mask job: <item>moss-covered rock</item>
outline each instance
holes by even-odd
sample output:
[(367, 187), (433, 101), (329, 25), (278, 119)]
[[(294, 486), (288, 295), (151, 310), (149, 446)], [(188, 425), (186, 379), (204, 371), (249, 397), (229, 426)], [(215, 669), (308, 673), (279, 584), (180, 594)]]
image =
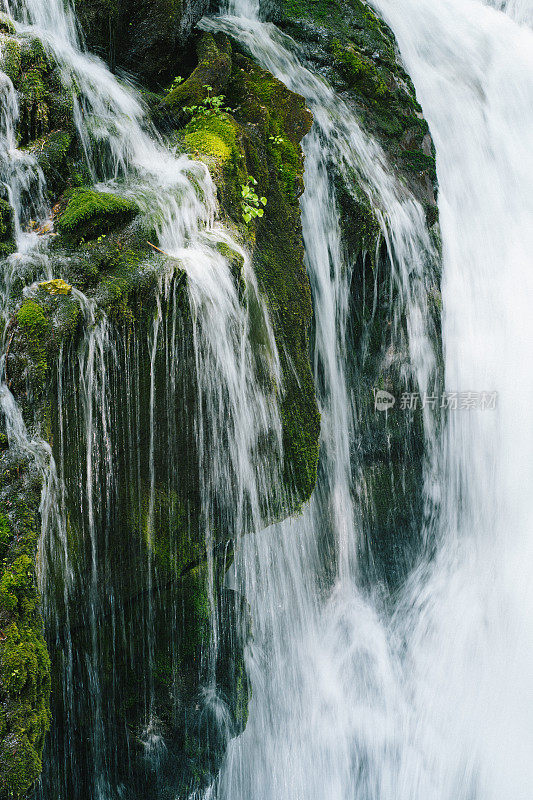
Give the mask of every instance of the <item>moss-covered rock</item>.
[(171, 110), (175, 110), (187, 105), (199, 103), (205, 100), (211, 87), (213, 94), (217, 95), (224, 90), (230, 77), (232, 69), (231, 47), (228, 40), (220, 37), (216, 40), (211, 34), (204, 34), (199, 39), (197, 49), (198, 65), (186, 80), (171, 90), (164, 98), (164, 105)]
[[(302, 98), (288, 90), (283, 84), (238, 51), (238, 43), (232, 43), (224, 36), (203, 34), (198, 46), (200, 64), (189, 80), (177, 87), (166, 100), (180, 120), (180, 111), (187, 107), (193, 97), (201, 104), (209, 94), (202, 80), (210, 80), (209, 63), (217, 64), (221, 54), (229, 61), (230, 74), (228, 79), (226, 66), (218, 89), (225, 92), (222, 109), (212, 112), (209, 104), (190, 118), (181, 131), (182, 147), (206, 161), (218, 186), (221, 205), (231, 225), (239, 228), (252, 251), (254, 268), (262, 291), (267, 300), (283, 370), (282, 413), (285, 463), (284, 488), (287, 497), (293, 495), (289, 507), (305, 502), (315, 485), (318, 454), (319, 419), (310, 365), (308, 331), (312, 313), (309, 283), (304, 264), (299, 199), (303, 191), (304, 165), (300, 142), (312, 125), (312, 117)], [(266, 204), (260, 206), (261, 213), (248, 224), (244, 222), (243, 189), (256, 180), (257, 196), (266, 198)]]
[(21, 65), (21, 43), (15, 36), (14, 27), (12, 31), (3, 29), (1, 39), (1, 52), (0, 63), (2, 71), (15, 83), (20, 75)]
[(3, 13), (0, 13), (0, 33), (15, 34), (15, 27), (10, 17)]
[(27, 484), (27, 464), (10, 465), (8, 452), (4, 452), (0, 457), (0, 508), (0, 545), (4, 559), (0, 571), (0, 795), (4, 798), (23, 799), (39, 776), (45, 736), (50, 724), (49, 698), (50, 692), (50, 663), (42, 631), (42, 623), (39, 615), (35, 568), (35, 559), (39, 527), (37, 515), (38, 493)]
[(363, 0), (277, 0), (273, 3), (272, 14), (276, 22), (302, 45), (303, 53), (315, 69), (322, 71), (341, 95), (355, 101), (365, 130), (376, 137), (384, 148), (395, 171), (401, 175), (418, 197), (430, 207), (435, 207), (436, 170), (434, 148), (412, 82), (401, 64), (392, 32), (388, 27)]
[(69, 180), (71, 166), (68, 159), (74, 140), (73, 133), (69, 131), (55, 130), (28, 144), (27, 149), (36, 159), (44, 174), (49, 194), (54, 198), (60, 194)]
[(70, 190), (66, 198), (66, 204), (55, 219), (55, 229), (70, 244), (78, 244), (83, 240), (88, 241), (107, 234), (113, 230), (130, 222), (139, 212), (137, 204), (133, 201), (108, 192), (101, 192), (85, 188)]
[[(229, 736), (239, 733), (245, 722), (248, 692), (236, 638), (235, 601), (221, 586), (231, 555), (231, 537), (236, 533), (224, 510), (214, 509), (214, 580), (209, 588), (204, 522), (201, 518), (199, 459), (194, 418), (199, 392), (194, 369), (193, 330), (186, 289), (186, 276), (177, 262), (154, 250), (143, 216), (132, 200), (75, 184), (76, 138), (70, 123), (51, 128), (55, 68), (23, 45), (19, 81), (25, 80), (28, 103), (45, 102), (48, 118), (23, 133), (49, 180), (52, 195), (60, 198), (54, 212), (55, 232), (49, 252), (54, 280), (30, 279), (31, 288), (20, 299), (7, 329), (6, 377), (30, 427), (50, 443), (64, 483), (66, 543), (73, 572), (67, 607), (61, 575), (51, 576), (48, 600), (56, 605), (57, 621), (48, 619), (50, 641), (70, 641), (53, 654), (55, 722), (44, 780), (46, 786), (66, 785), (72, 798), (81, 794), (96, 770), (94, 753), (88, 746), (98, 713), (108, 750), (117, 756), (109, 770), (116, 785), (136, 786), (146, 798), (170, 797), (205, 786), (219, 765)], [(312, 121), (303, 101), (233, 48), (226, 37), (202, 37), (198, 50), (201, 66), (166, 108), (179, 129), (174, 138), (182, 149), (207, 162), (218, 185), (222, 217), (251, 251), (260, 287), (270, 309), (283, 372), (281, 391), (285, 458), (282, 493), (275, 498), (277, 517), (293, 512), (310, 496), (316, 476), (319, 422), (308, 352), (308, 329), (311, 317), (310, 291), (303, 261), (299, 198), (303, 189), (301, 141)], [(109, 403), (94, 416), (90, 442), (98, 496), (89, 533), (87, 514), (86, 435), (83, 361), (91, 324), (80, 311), (78, 288), (90, 298), (96, 326), (105, 317), (105, 333), (110, 345), (95, 361), (95, 382), (105, 374), (106, 389), (95, 402)], [(0, 576), (0, 597), (8, 614), (37, 615), (33, 552), (14, 553), (8, 574)], [(67, 651), (72, 653), (71, 673), (82, 687), (97, 674), (100, 688), (98, 710), (90, 691), (76, 700), (76, 735), (62, 739), (71, 709), (60, 681)], [(43, 725), (36, 725), (32, 748), (21, 747), (17, 774), (30, 783), (38, 772)], [(227, 703), (227, 729), (222, 730), (201, 690), (211, 680), (215, 669), (217, 690)], [(242, 189), (256, 179), (258, 196), (267, 198), (263, 216), (244, 221)], [(242, 254), (223, 244), (218, 248), (229, 261), (243, 303), (253, 302), (244, 279)], [(87, 624), (87, 594), (94, 547), (97, 553), (98, 596), (91, 625)], [(167, 747), (155, 775), (147, 756), (151, 722)], [(34, 641), (32, 658), (19, 667), (21, 679), (44, 674), (45, 658)], [(28, 693), (28, 712), (45, 721), (46, 697), (36, 687)], [(210, 663), (213, 602), (219, 611), (217, 664)], [(27, 627), (18, 624), (8, 640), (27, 654)], [(10, 531), (0, 523), (0, 548), (10, 549)], [(21, 704), (25, 689), (16, 680), (7, 688)], [(217, 92), (227, 94), (222, 108), (205, 102)], [(193, 104), (203, 104), (203, 114), (184, 111)], [(0, 778), (10, 772), (0, 753)], [(148, 413), (153, 402), (155, 427)], [(163, 274), (167, 290), (159, 292)], [(155, 721), (146, 719), (150, 707)]]
[[(20, 145), (24, 146), (41, 137), (45, 137), (39, 144), (42, 148), (47, 147), (46, 136), (52, 132), (59, 134), (59, 130), (73, 129), (73, 104), (71, 91), (62, 85), (61, 71), (38, 37), (26, 33), (16, 34), (14, 28), (0, 32), (0, 67), (9, 77), (18, 93), (20, 115), (18, 129)], [(57, 150), (60, 142), (57, 134), (49, 145)], [(43, 161), (46, 167), (46, 156)]]
[(43, 287), (30, 298), (24, 300), (9, 323), (6, 333), (8, 344), (6, 354), (6, 375), (9, 386), (25, 409), (32, 423), (37, 419), (42, 423), (49, 416), (49, 408), (43, 403), (47, 391), (51, 368), (63, 343), (68, 341), (76, 332), (81, 312), (79, 305), (69, 292), (65, 294), (62, 283), (56, 280)]
[(303, 190), (303, 160), (300, 144), (302, 138), (310, 129), (312, 118), (302, 98), (287, 90), (283, 84), (242, 55), (236, 54), (228, 94), (229, 102), (237, 108), (235, 115), (250, 136), (245, 145), (250, 171), (258, 181), (258, 194), (267, 197), (264, 215), (257, 220), (253, 258), (256, 274), (267, 299), (283, 371), (283, 388), (281, 406), (284, 439), (285, 483), (301, 503), (308, 498), (315, 486), (318, 455), (319, 419), (310, 364), (308, 332), (312, 313), (309, 283), (305, 268), (300, 216), (299, 198)]
[(27, 368), (26, 377), (28, 381), (39, 385), (43, 384), (48, 368), (46, 349), (46, 339), (49, 332), (49, 321), (42, 308), (38, 303), (32, 300), (26, 300), (16, 314), (16, 324), (24, 343), (24, 352), (27, 357)]

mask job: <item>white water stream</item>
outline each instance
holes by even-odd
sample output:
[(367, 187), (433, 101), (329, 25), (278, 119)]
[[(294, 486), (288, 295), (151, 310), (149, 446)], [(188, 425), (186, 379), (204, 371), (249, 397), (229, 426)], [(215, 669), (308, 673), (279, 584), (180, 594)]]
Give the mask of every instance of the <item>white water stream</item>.
[[(409, 324), (411, 356), (422, 391), (430, 374), (431, 354), (424, 328), (424, 300), (417, 283), (427, 248), (410, 203), (402, 203), (375, 147), (361, 136), (355, 117), (297, 62), (290, 44), (270, 25), (258, 23), (256, 3), (232, 3), (229, 16), (204, 23), (231, 32), (266, 67), (307, 99), (317, 123), (305, 146), (308, 171), (303, 206), (307, 258), (315, 293), (318, 358), (331, 365), (322, 404), (327, 487), (320, 486), (304, 518), (273, 533), (269, 551), (263, 539), (245, 542), (242, 569), (255, 627), (249, 658), (253, 695), (247, 731), (231, 747), (216, 795), (231, 800), (255, 797), (281, 800), (495, 800), (531, 798), (533, 733), (532, 524), (530, 505), (523, 490), (533, 479), (532, 371), (528, 366), (533, 339), (531, 256), (533, 249), (532, 154), (533, 38), (530, 30), (511, 20), (529, 21), (528, 3), (502, 4), (512, 19), (473, 0), (378, 0), (373, 4), (393, 28), (431, 129), (437, 151), (443, 250), (443, 328), (447, 390), (498, 391), (498, 409), (449, 412), (441, 441), (433, 442), (432, 420), (425, 420), (432, 465), (429, 488), (442, 500), (436, 530), (437, 552), (423, 560), (396, 603), (392, 617), (359, 590), (357, 556), (364, 531), (353, 494), (345, 448), (355, 416), (343, 381), (343, 309), (348, 283), (336, 266), (338, 228), (327, 180), (327, 159), (354, 165), (375, 205), (385, 216)], [(325, 501), (330, 504), (339, 560), (334, 590), (324, 596), (316, 587)], [(254, 548), (264, 552), (258, 571)]]

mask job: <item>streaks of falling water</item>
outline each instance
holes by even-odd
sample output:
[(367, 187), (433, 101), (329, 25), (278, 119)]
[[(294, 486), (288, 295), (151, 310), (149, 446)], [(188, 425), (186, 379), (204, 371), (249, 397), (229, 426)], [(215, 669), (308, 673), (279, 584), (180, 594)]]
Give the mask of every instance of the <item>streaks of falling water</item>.
[[(396, 183), (378, 146), (362, 133), (355, 113), (299, 61), (295, 45), (272, 25), (258, 22), (253, 4), (231, 4), (233, 15), (202, 21), (207, 30), (224, 30), (242, 42), (254, 57), (292, 90), (304, 95), (315, 118), (314, 128), (305, 141), (306, 170), (302, 212), (306, 259), (312, 284), (316, 324), (314, 344), (315, 370), (322, 414), (322, 445), (318, 487), (301, 519), (282, 524), (242, 542), (236, 572), (251, 608), (254, 636), (248, 650), (247, 665), (252, 684), (252, 699), (246, 731), (230, 748), (215, 791), (219, 797), (234, 800), (257, 797), (281, 800), (346, 800), (355, 796), (370, 800), (413, 798), (397, 784), (407, 717), (407, 705), (400, 689), (400, 670), (380, 604), (364, 591), (359, 557), (364, 548), (365, 522), (361, 501), (363, 478), (361, 465), (353, 461), (354, 441), (359, 420), (357, 389), (348, 379), (347, 348), (350, 266), (345, 260), (339, 211), (332, 176), (338, 169), (348, 186), (356, 179), (369, 197), (380, 220), (398, 296), (395, 312), (396, 344), (408, 351), (404, 377), (424, 392), (433, 390), (437, 378), (426, 292), (436, 263), (420, 206)], [(425, 424), (429, 457), (435, 441), (435, 420), (427, 414)], [(333, 580), (324, 581), (324, 559), (336, 562)], [(434, 495), (433, 473), (428, 469), (427, 497)], [(334, 553), (323, 545), (328, 538), (334, 540)], [(403, 335), (401, 318), (407, 319)]]
[(444, 435), (443, 510), (441, 522), (442, 549), (428, 582), (415, 581), (406, 601), (415, 611), (399, 622), (405, 625), (403, 636), (409, 640), (411, 680), (408, 687), (416, 701), (417, 745), (429, 763), (435, 764), (436, 798), (527, 798), (533, 790), (531, 762), (525, 755), (533, 745), (531, 724), (533, 644), (529, 617), (531, 608), (532, 518), (530, 503), (521, 488), (530, 482), (533, 468), (533, 431), (529, 400), (533, 386), (528, 356), (533, 338), (531, 307), (533, 292), (530, 270), (533, 242), (531, 185), (533, 181), (533, 159), (530, 146), (533, 93), (533, 33), (511, 19), (529, 4), (505, 3), (509, 17), (475, 0), (443, 0), (438, 3), (379, 0), (374, 4), (393, 28), (431, 128), (436, 146), (443, 242), (443, 332), (447, 385), (488, 386), (499, 392), (498, 412), (451, 415)]
[[(41, 578), (49, 641), (62, 672), (63, 706), (51, 736), (40, 793), (44, 796), (110, 797), (116, 789), (117, 776), (128, 772), (116, 740), (115, 658), (112, 654), (112, 689), (106, 696), (102, 680), (109, 680), (109, 653), (124, 652), (129, 673), (138, 661), (132, 644), (140, 639), (145, 670), (138, 690), (145, 703), (145, 730), (132, 732), (145, 747), (148, 766), (156, 772), (166, 748), (153, 709), (155, 602), (162, 627), (168, 613), (176, 626), (181, 612), (177, 606), (164, 610), (155, 582), (151, 550), (156, 540), (155, 515), (162, 484), (172, 507), (177, 488), (194, 468), (199, 469), (200, 525), (206, 532), (212, 631), (205, 700), (222, 723), (228, 717), (214, 685), (217, 650), (217, 618), (213, 582), (216, 527), (229, 538), (247, 526), (261, 527), (265, 500), (276, 488), (276, 461), (281, 462), (281, 429), (275, 388), (282, 385), (271, 327), (246, 254), (215, 222), (216, 190), (205, 166), (166, 150), (146, 121), (137, 96), (113, 77), (101, 62), (80, 50), (73, 14), (59, 0), (44, 4), (36, 0), (18, 4), (23, 29), (39, 36), (59, 63), (64, 84), (75, 89), (75, 123), (93, 179), (102, 181), (107, 189), (133, 195), (158, 230), (158, 243), (171, 258), (159, 263), (159, 291), (153, 325), (127, 345), (90, 299), (74, 291), (83, 311), (85, 335), (76, 353), (61, 352), (57, 369), (58, 471), (48, 446), (42, 504), (55, 507), (61, 530), (57, 537), (43, 514)], [(139, 637), (120, 600), (133, 588), (114, 565), (113, 538), (120, 529), (119, 477), (130, 477), (129, 519), (137, 519), (139, 546), (147, 544), (148, 560), (137, 591), (146, 599), (139, 624), (143, 634)], [(195, 468), (178, 448), (180, 428), (189, 426), (182, 400), (187, 391), (180, 364), (192, 356), (196, 392), (194, 429), (198, 462)], [(222, 243), (243, 257), (248, 303), (243, 303), (230, 265), (217, 248)], [(15, 435), (22, 417), (6, 387), (1, 390), (11, 444), (16, 447), (24, 437)], [(180, 317), (180, 284), (174, 266), (185, 269), (192, 330), (184, 332)], [(5, 117), (6, 163), (11, 170), (14, 157), (9, 138), (16, 125), (16, 105), (12, 87), (6, 95), (11, 104)], [(249, 307), (262, 327), (262, 347), (251, 352)], [(8, 182), (14, 197), (21, 195), (18, 172)], [(146, 374), (141, 365), (148, 365), (148, 420), (144, 411)], [(150, 487), (147, 514), (143, 503), (145, 481)], [(63, 541), (63, 558), (58, 560), (55, 541)], [(78, 741), (80, 729), (90, 730), (88, 741)], [(164, 362), (169, 380), (157, 383)], [(80, 540), (76, 549), (69, 542), (75, 529)], [(260, 455), (265, 441), (269, 442), (269, 458)], [(44, 188), (39, 174), (39, 191), (31, 194), (39, 199)], [(187, 355), (184, 341), (189, 335), (192, 345)], [(51, 270), (45, 252), (42, 270)], [(119, 734), (131, 745), (132, 733)], [(157, 781), (151, 780), (150, 791), (157, 791)], [(82, 607), (88, 608), (84, 625)]]
[[(252, 561), (244, 558), (242, 567), (258, 635), (249, 656), (255, 694), (247, 730), (231, 750), (219, 784), (220, 797), (349, 798), (404, 800), (499, 800), (532, 796), (531, 728), (533, 644), (531, 633), (531, 505), (522, 489), (532, 481), (533, 431), (531, 419), (532, 373), (530, 369), (532, 286), (529, 271), (533, 241), (531, 192), (533, 165), (530, 143), (533, 100), (533, 41), (531, 31), (515, 22), (528, 22), (530, 3), (497, 3), (500, 13), (475, 0), (373, 0), (394, 31), (432, 131), (437, 152), (443, 246), (443, 330), (447, 387), (499, 390), (499, 410), (451, 415), (440, 442), (428, 437), (434, 451), (432, 477), (440, 485), (441, 507), (437, 523), (438, 551), (414, 572), (391, 620), (382, 619), (352, 586), (340, 580), (326, 603), (310, 590), (315, 562), (316, 521), (308, 517), (301, 531), (301, 550), (293, 555), (292, 569), (274, 562), (258, 586)], [(309, 100), (321, 129), (325, 105), (301, 78), (274, 28), (253, 21), (226, 17), (207, 25), (222, 27), (242, 39), (258, 59)], [(405, 232), (394, 196), (380, 189), (389, 186), (356, 146), (352, 147), (375, 202), (387, 215), (391, 238)], [(407, 314), (424, 317), (424, 305), (404, 287)], [(306, 227), (306, 245), (315, 232), (325, 241), (335, 228), (334, 222), (323, 229)], [(335, 149), (339, 122), (322, 142), (323, 150)], [(291, 614), (284, 614), (280, 598), (290, 586)], [(325, 157), (308, 141), (308, 162)], [(424, 364), (423, 349), (411, 351), (414, 365)], [(273, 542), (288, 560), (286, 538)], [(313, 203), (309, 181), (303, 207)], [(352, 532), (351, 549), (357, 550), (357, 534)], [(318, 326), (324, 308), (316, 303)], [(322, 207), (314, 220), (328, 217)], [(344, 117), (352, 131), (357, 121)]]

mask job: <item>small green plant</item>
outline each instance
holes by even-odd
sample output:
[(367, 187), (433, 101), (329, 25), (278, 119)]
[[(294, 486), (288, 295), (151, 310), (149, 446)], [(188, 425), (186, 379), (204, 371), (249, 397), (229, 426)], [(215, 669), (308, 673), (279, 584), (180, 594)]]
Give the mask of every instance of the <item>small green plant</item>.
[(231, 109), (227, 108), (224, 103), (225, 99), (225, 95), (212, 95), (213, 87), (207, 85), (206, 88), (208, 95), (202, 102), (197, 105), (184, 107), (184, 111), (190, 114), (193, 118), (210, 117), (218, 117), (224, 113), (231, 112)]
[(282, 136), (277, 135), (275, 136), (269, 136), (269, 141), (276, 145), (282, 145), (284, 141)]
[(242, 212), (243, 218), (246, 224), (250, 223), (252, 219), (263, 216), (264, 212), (264, 207), (268, 200), (264, 197), (259, 197), (256, 193), (253, 187), (257, 186), (256, 178), (250, 177), (247, 183), (241, 186), (242, 206)]
[(169, 94), (174, 90), (183, 82), (183, 78), (180, 76), (176, 76), (172, 82), (170, 86), (166, 91), (167, 94)]

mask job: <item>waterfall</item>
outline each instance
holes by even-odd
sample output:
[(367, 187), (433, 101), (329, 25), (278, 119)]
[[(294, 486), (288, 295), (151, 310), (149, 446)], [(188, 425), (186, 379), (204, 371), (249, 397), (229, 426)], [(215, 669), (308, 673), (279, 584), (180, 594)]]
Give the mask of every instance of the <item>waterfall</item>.
[[(437, 152), (443, 246), (443, 285), (445, 376), (447, 390), (498, 391), (498, 409), (449, 412), (440, 438), (431, 419), (424, 420), (429, 457), (426, 492), (437, 497), (438, 513), (423, 537), (435, 542), (415, 570), (389, 616), (378, 598), (362, 591), (356, 560), (365, 526), (344, 445), (358, 419), (345, 387), (343, 343), (348, 266), (338, 269), (339, 231), (328, 171), (331, 162), (351, 165), (381, 215), (407, 316), (411, 359), (422, 392), (432, 380), (431, 332), (425, 329), (424, 271), (432, 258), (416, 208), (400, 196), (376, 146), (361, 135), (357, 119), (295, 56), (295, 46), (271, 25), (258, 22), (250, 5), (244, 14), (205, 21), (204, 27), (229, 31), (266, 67), (309, 101), (316, 125), (306, 142), (307, 188), (302, 204), (307, 261), (313, 285), (316, 318), (315, 359), (327, 365), (321, 394), (323, 421), (322, 459), (327, 465), (304, 519), (284, 525), (266, 553), (263, 539), (254, 546), (263, 551), (261, 567), (246, 552), (254, 549), (252, 536), (245, 544), (242, 570), (255, 628), (248, 659), (254, 692), (247, 731), (232, 745), (218, 785), (219, 797), (424, 799), (529, 797), (533, 783), (529, 764), (532, 643), (527, 619), (532, 599), (527, 567), (531, 563), (530, 514), (517, 474), (527, 482), (532, 463), (529, 372), (524, 369), (531, 340), (531, 284), (526, 269), (531, 251), (531, 156), (528, 139), (532, 93), (531, 32), (478, 2), (376, 0), (374, 4), (395, 32), (433, 134)], [(333, 589), (320, 584), (320, 543), (326, 525), (333, 525), (338, 563)], [(527, 4), (503, 4), (510, 18), (527, 22)]]
[[(315, 119), (314, 128), (304, 142), (306, 190), (302, 199), (303, 234), (315, 308), (314, 362), (322, 420), (321, 461), (317, 488), (302, 517), (248, 537), (241, 543), (235, 572), (250, 606), (254, 634), (247, 653), (247, 670), (253, 687), (247, 730), (232, 743), (214, 791), (217, 797), (239, 800), (251, 797), (305, 800), (414, 797), (409, 790), (398, 794), (398, 756), (404, 746), (410, 708), (402, 687), (401, 660), (391, 638), (391, 627), (378, 586), (368, 587), (362, 562), (368, 530), (363, 465), (354, 455), (362, 419), (362, 400), (348, 368), (349, 296), (353, 265), (346, 261), (334, 175), (339, 173), (349, 187), (356, 180), (366, 194), (380, 223), (388, 268), (398, 295), (394, 311), (396, 347), (406, 353), (405, 382), (430, 395), (436, 388), (437, 372), (427, 295), (436, 260), (421, 207), (395, 179), (380, 146), (363, 133), (356, 112), (300, 61), (296, 45), (271, 24), (259, 22), (251, 3), (243, 10), (238, 3), (230, 5), (230, 15), (203, 20), (204, 30), (224, 30), (248, 49), (258, 62), (306, 100)], [(435, 446), (437, 419), (427, 410), (425, 420), (428, 455)], [(435, 493), (433, 470), (428, 463), (426, 495), (429, 500)]]
[(442, 548), (436, 563), (429, 565), (429, 579), (414, 585), (406, 601), (413, 609), (400, 624), (409, 643), (410, 685), (419, 726), (418, 747), (436, 765), (434, 797), (527, 798), (531, 793), (533, 777), (527, 753), (532, 746), (530, 681), (533, 647), (528, 619), (531, 606), (531, 512), (520, 488), (532, 472), (533, 438), (529, 407), (531, 372), (526, 365), (532, 334), (529, 306), (533, 295), (529, 269), (533, 232), (530, 223), (533, 162), (527, 143), (533, 90), (533, 33), (513, 20), (518, 9), (527, 10), (527, 3), (505, 3), (509, 17), (478, 2), (399, 2), (380, 0), (374, 4), (395, 31), (407, 67), (413, 78), (436, 144), (443, 243), (443, 334), (447, 387), (489, 388), (498, 392), (497, 411), (450, 415), (443, 439), (443, 507), (441, 523)]
[[(271, 325), (246, 250), (217, 220), (216, 190), (206, 166), (169, 148), (151, 126), (135, 88), (115, 78), (101, 61), (83, 51), (73, 13), (59, 0), (7, 4), (18, 30), (38, 35), (60, 65), (63, 82), (72, 89), (76, 130), (95, 187), (135, 199), (156, 232), (159, 255), (144, 266), (158, 275), (154, 308), (146, 325), (131, 337), (121, 334), (92, 297), (72, 290), (82, 314), (82, 336), (76, 348), (60, 347), (54, 379), (58, 401), (52, 424), (57, 436), (52, 449), (2, 381), (0, 396), (10, 447), (34, 461), (43, 480), (39, 574), (48, 642), (58, 676), (58, 720), (51, 732), (38, 797), (167, 800), (191, 795), (174, 781), (186, 758), (168, 747), (154, 689), (161, 676), (157, 644), (164, 639), (170, 655), (172, 712), (179, 715), (180, 627), (187, 616), (208, 629), (199, 660), (202, 690), (182, 713), (202, 731), (208, 752), (223, 744), (224, 761), (203, 800), (529, 800), (533, 789), (532, 747), (531, 510), (523, 489), (533, 481), (532, 372), (526, 367), (533, 336), (533, 282), (528, 271), (533, 251), (531, 117), (533, 102), (533, 18), (530, 0), (370, 0), (393, 31), (431, 130), (437, 153), (442, 254), (429, 235), (423, 208), (395, 173), (380, 145), (363, 130), (356, 108), (310, 68), (296, 42), (260, 18), (257, 0), (231, 0), (223, 14), (202, 20), (203, 30), (227, 33), (291, 90), (304, 96), (315, 121), (304, 142), (306, 189), (301, 201), (303, 234), (314, 309), (312, 356), (321, 416), (321, 453), (316, 490), (301, 514), (281, 522), (269, 503), (279, 486), (283, 455), (279, 395), (283, 379)], [(439, 332), (434, 329), (431, 294), (441, 266), (444, 390), (477, 396), (489, 391), (498, 401), (493, 407), (423, 408), (420, 421), (424, 446), (414, 556), (395, 583), (372, 551), (372, 498), (361, 443), (373, 413), (388, 436), (394, 421), (375, 408), (352, 349), (352, 283), (356, 269), (345, 247), (339, 187), (368, 204), (379, 231), (374, 251), (358, 254), (373, 263), (375, 282), (390, 275), (390, 360), (404, 388), (432, 398), (441, 390)], [(0, 73), (0, 179), (13, 206), (17, 252), (2, 262), (1, 296), (5, 323), (16, 310), (15, 280), (24, 280), (24, 298), (32, 298), (39, 280), (60, 277), (61, 258), (50, 258), (49, 237), (27, 232), (29, 219), (48, 220), (45, 179), (34, 158), (16, 148), (17, 96), (9, 77)], [(243, 631), (252, 626), (244, 654), (251, 695), (246, 730), (238, 732), (215, 679), (225, 633), (217, 582), (228, 563), (217, 542), (220, 529), (235, 542), (235, 556), (224, 582)], [(196, 564), (178, 564), (171, 546), (163, 555), (182, 579), (207, 583), (206, 602), (200, 609), (183, 609), (175, 582), (161, 566), (157, 535), (165, 523), (178, 533), (193, 528), (204, 533), (205, 576)], [(116, 708), (125, 706), (129, 681), (142, 708), (143, 730), (118, 730)], [(146, 773), (133, 791), (124, 778), (133, 739), (144, 748)], [(227, 250), (242, 260), (246, 302), (237, 284)], [(190, 490), (199, 493), (198, 515), (192, 520), (182, 500)], [(254, 347), (253, 316), (258, 317), (265, 346)], [(2, 376), (9, 345), (2, 341)], [(415, 423), (406, 410), (403, 431)]]

